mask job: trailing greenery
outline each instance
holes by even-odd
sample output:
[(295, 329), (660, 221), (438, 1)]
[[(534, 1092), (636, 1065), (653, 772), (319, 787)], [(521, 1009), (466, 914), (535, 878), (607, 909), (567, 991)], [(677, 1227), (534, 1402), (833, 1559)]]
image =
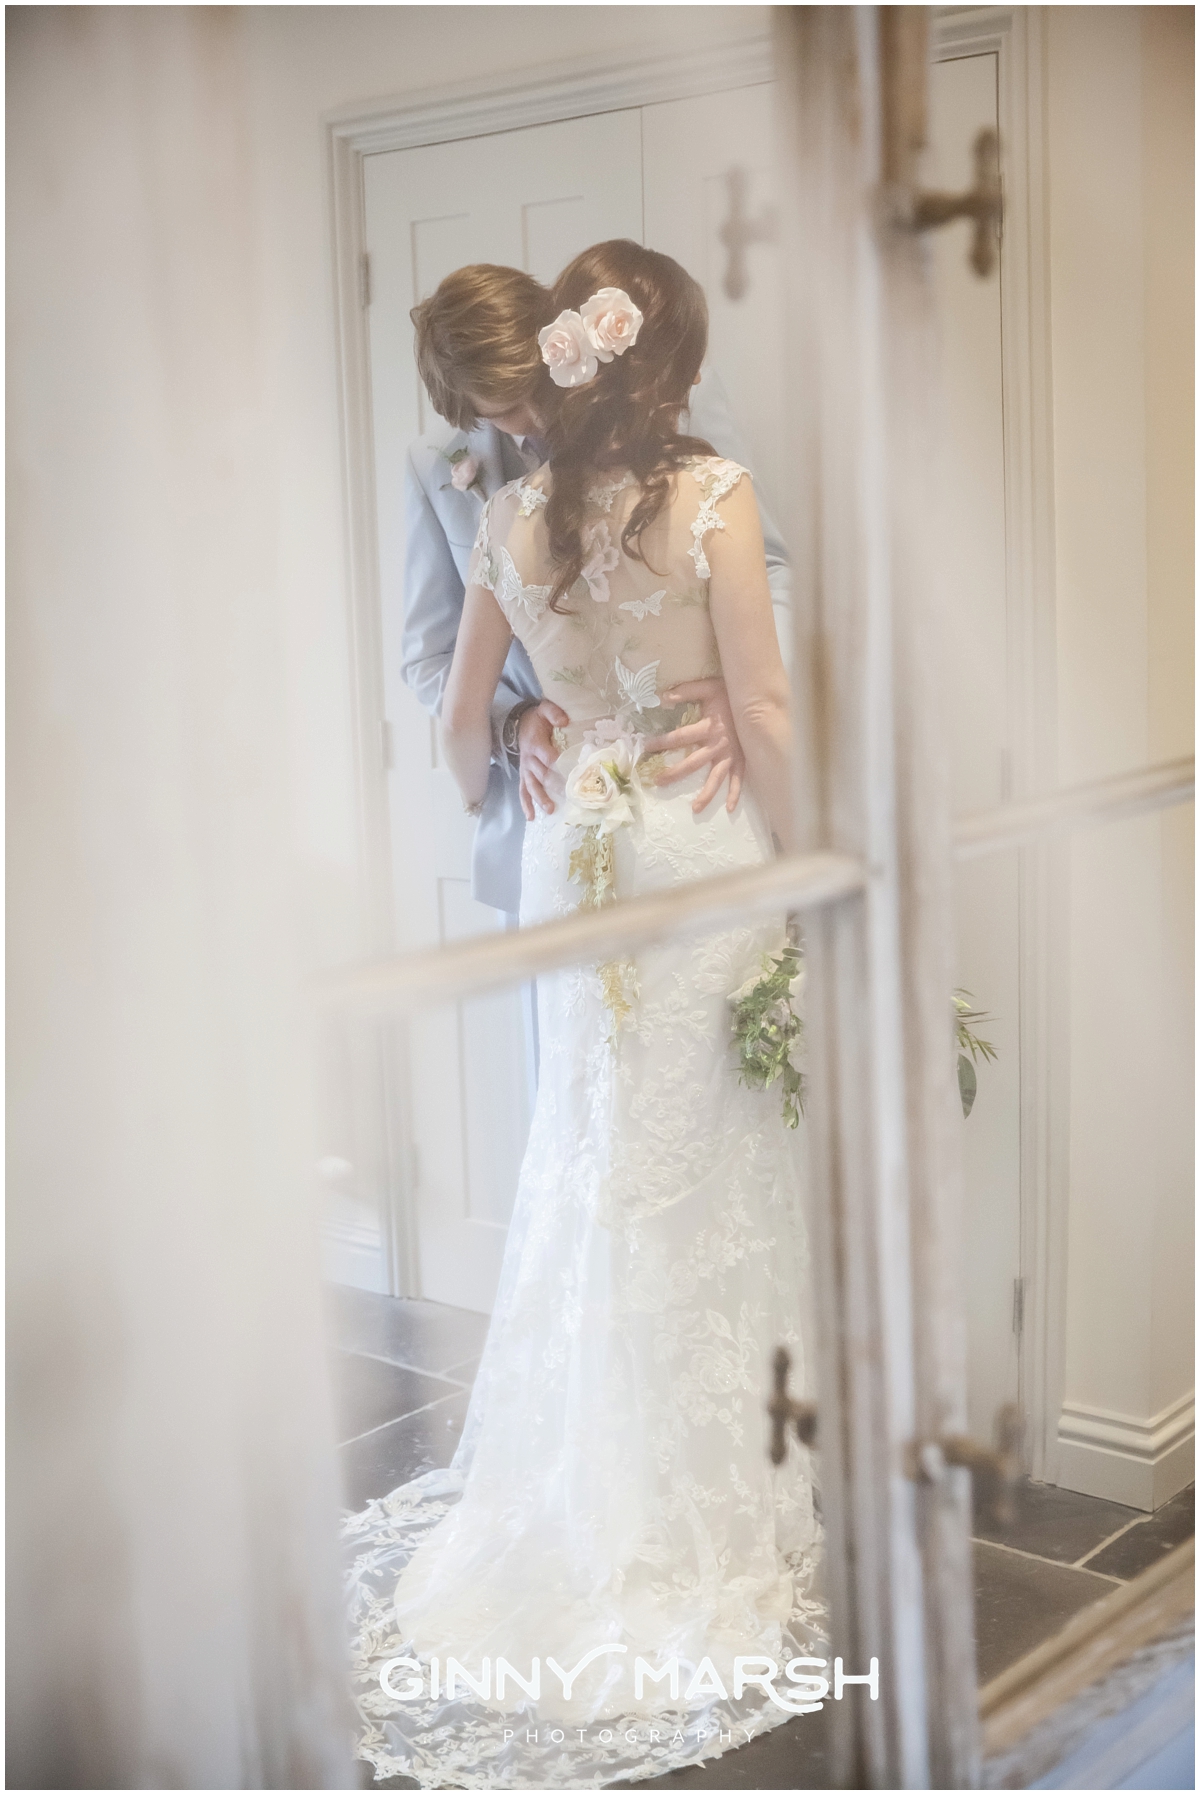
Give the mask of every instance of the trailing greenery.
[(740, 1081), (752, 1089), (765, 1089), (782, 1080), (782, 1114), (788, 1126), (795, 1128), (804, 1109), (805, 1079), (797, 1064), (803, 1049), (803, 1022), (796, 1006), (804, 976), (803, 957), (799, 948), (790, 944), (775, 958), (764, 957), (764, 970), (758, 978), (748, 982), (729, 999), (733, 1012), (733, 1033), (738, 1052)]
[[(738, 1054), (740, 1082), (753, 1089), (766, 1089), (780, 1081), (784, 1121), (794, 1129), (805, 1107), (805, 1077), (800, 1068), (804, 1045), (804, 1023), (798, 1007), (804, 979), (803, 953), (799, 947), (790, 943), (776, 956), (763, 958), (763, 972), (743, 985), (729, 1000), (733, 1011), (732, 1030)], [(974, 1008), (971, 993), (957, 988), (953, 994), (959, 1094), (964, 1118), (970, 1115), (978, 1090), (976, 1063), (998, 1059), (995, 1046), (975, 1032), (978, 1025), (995, 1019), (988, 1013)]]
[(958, 1053), (957, 1068), (959, 1090), (964, 1118), (970, 1115), (977, 1092), (976, 1062), (981, 1056), (984, 1060), (996, 1061), (997, 1053), (994, 1045), (975, 1034), (973, 1025), (995, 1020), (988, 1013), (973, 1008), (972, 994), (962, 989), (955, 989), (953, 1000)]

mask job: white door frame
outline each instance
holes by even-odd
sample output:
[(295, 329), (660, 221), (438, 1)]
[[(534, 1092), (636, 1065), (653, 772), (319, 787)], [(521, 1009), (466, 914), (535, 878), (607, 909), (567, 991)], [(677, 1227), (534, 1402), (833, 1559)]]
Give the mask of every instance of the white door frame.
[[(335, 110), (325, 116), (345, 515), (347, 616), (350, 650), (358, 848), (363, 896), (363, 954), (381, 956), (394, 950), (394, 900), (387, 786), (391, 748), (385, 708), (369, 333), (366, 313), (371, 299), (365, 225), (364, 161), (371, 155), (770, 82), (773, 68), (769, 36), (753, 35), (740, 42), (678, 54), (618, 59), (576, 59), (542, 68), (526, 80), (490, 77)], [(378, 1024), (379, 1086), (385, 1094), (379, 1142), (371, 1144), (370, 1162), (382, 1169), (378, 1195), (385, 1279), (392, 1295), (411, 1295), (419, 1288), (414, 1230), (414, 1170), (406, 1121), (406, 1046), (400, 1025)]]
[[(769, 36), (750, 35), (735, 44), (634, 60), (576, 59), (543, 68), (528, 80), (485, 78), (340, 109), (326, 116), (346, 523), (346, 571), (365, 952), (384, 955), (394, 949), (391, 851), (387, 801), (389, 750), (385, 717), (367, 306), (371, 290), (365, 238), (364, 163), (369, 155), (770, 82), (775, 75)], [(1055, 645), (1051, 411), (1043, 101), (1044, 21), (1041, 7), (946, 8), (932, 23), (937, 58), (993, 52), (997, 57), (1006, 206), (1001, 294), (1010, 691), (1011, 798), (1055, 789)], [(1020, 1080), (1020, 1263), (1024, 1322), (1019, 1343), (1019, 1386), (1030, 1471), (1051, 1481), (1056, 1474), (1057, 1426), (1062, 1399), (1067, 1197), (1064, 996), (1056, 953), (1058, 848), (1038, 846), (1021, 850), (1019, 881)], [(398, 1112), (390, 1121), (382, 1220), (389, 1285), (396, 1295), (415, 1289), (408, 1164)]]
[[(996, 54), (1005, 213), (1001, 265), (1007, 623), (1010, 642), (1008, 712), (1012, 757), (1002, 801), (1032, 797), (1057, 788), (1056, 742), (1057, 702), (1052, 412), (1044, 102), (1045, 16), (1041, 6), (949, 9), (934, 20), (934, 55), (939, 61), (972, 54)], [(1026, 1466), (1037, 1479), (1057, 1479), (1057, 1429), (1063, 1398), (1066, 1304), (1068, 1089), (1062, 845), (1041, 844), (1019, 850), (1019, 949), (1020, 1164), (1018, 1392), (1025, 1423)]]

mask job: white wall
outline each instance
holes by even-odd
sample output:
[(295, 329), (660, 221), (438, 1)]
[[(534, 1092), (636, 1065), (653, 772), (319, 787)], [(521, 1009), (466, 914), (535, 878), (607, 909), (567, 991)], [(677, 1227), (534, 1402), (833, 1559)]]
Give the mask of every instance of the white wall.
[[(1060, 779), (1072, 783), (1192, 752), (1192, 14), (1189, 8), (1050, 8), (1048, 99)], [(1079, 834), (1071, 844), (1069, 909), (1070, 1183), (1065, 1401), (1060, 1433), (1060, 1480), (1069, 1486), (1150, 1508), (1191, 1477), (1192, 1301), (1191, 808)]]

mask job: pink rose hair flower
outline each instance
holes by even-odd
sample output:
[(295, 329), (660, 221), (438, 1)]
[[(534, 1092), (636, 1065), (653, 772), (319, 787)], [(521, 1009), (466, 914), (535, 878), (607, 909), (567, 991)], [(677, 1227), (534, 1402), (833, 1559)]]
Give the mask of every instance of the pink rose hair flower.
[(586, 301), (580, 311), (563, 310), (554, 321), (539, 332), (538, 342), (543, 360), (555, 384), (565, 387), (576, 387), (590, 382), (596, 376), (600, 362), (609, 363), (635, 343), (643, 321), (643, 314), (623, 289), (604, 286)]
[(588, 338), (600, 361), (607, 362), (621, 355), (636, 342), (643, 320), (643, 314), (623, 289), (604, 286), (582, 306), (579, 314)]
[(565, 309), (554, 321), (539, 332), (538, 341), (542, 357), (555, 384), (564, 387), (575, 387), (591, 382), (598, 370), (598, 360), (585, 330), (579, 313)]

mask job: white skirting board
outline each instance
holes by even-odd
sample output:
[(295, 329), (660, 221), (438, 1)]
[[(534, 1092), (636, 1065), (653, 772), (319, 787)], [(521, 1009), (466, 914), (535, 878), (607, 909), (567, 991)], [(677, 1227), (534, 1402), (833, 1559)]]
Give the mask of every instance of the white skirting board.
[(1195, 1403), (1193, 1391), (1177, 1399), (1155, 1415), (1144, 1419), (1080, 1403), (1064, 1402), (1058, 1426), (1058, 1485), (1078, 1492), (1114, 1500), (1147, 1511), (1155, 1510), (1194, 1478)]
[(322, 1275), (326, 1281), (380, 1294), (389, 1294), (382, 1246), (378, 1230), (341, 1220), (327, 1220), (321, 1230), (320, 1242)]

